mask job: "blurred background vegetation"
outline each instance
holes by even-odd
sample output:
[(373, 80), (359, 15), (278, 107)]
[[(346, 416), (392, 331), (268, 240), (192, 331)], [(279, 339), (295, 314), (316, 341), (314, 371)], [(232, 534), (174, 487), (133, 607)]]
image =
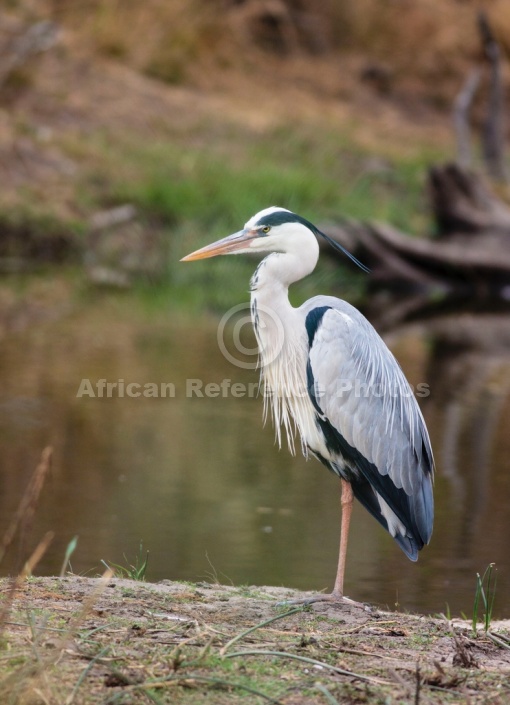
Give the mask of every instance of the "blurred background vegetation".
[[(284, 205), (320, 222), (346, 217), (386, 220), (406, 231), (425, 232), (430, 228), (424, 184), (428, 165), (452, 157), (455, 145), (450, 125), (453, 100), (482, 52), (476, 26), (476, 11), (486, 8), (503, 52), (509, 48), (510, 10), (503, 0), (480, 2), (453, 0), (361, 0), (357, 2), (294, 0), (94, 0), (8, 0), (0, 10), (0, 182), (1, 268), (8, 271), (31, 268), (27, 260), (85, 262), (86, 277), (97, 284), (120, 286), (158, 282), (176, 303), (222, 308), (221, 283), (228, 270), (234, 287), (244, 292), (250, 264), (218, 264), (206, 274), (204, 267), (178, 267), (178, 258), (200, 244), (239, 227), (253, 213), (270, 204)], [(474, 125), (483, 120), (483, 89), (473, 108)], [(207, 284), (209, 296), (197, 294), (197, 283)]]

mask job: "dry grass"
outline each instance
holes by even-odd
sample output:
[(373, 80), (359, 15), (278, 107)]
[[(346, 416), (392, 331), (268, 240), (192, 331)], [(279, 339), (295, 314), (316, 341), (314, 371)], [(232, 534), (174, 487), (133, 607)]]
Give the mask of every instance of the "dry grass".
[[(20, 555), (26, 548), (26, 544), (37, 508), (42, 490), (51, 468), (51, 462), (53, 451), (52, 447), (46, 447), (43, 451), (40, 460), (27, 486), (16, 511), (4, 534), (0, 543), (0, 565), (11, 547), (15, 536), (19, 534), (19, 543)], [(48, 548), (54, 537), (54, 532), (47, 532), (40, 541), (24, 564), (18, 575), (10, 580), (0, 611), (0, 634), (2, 634), (15, 597), (17, 592), (26, 578), (31, 575), (34, 569)]]
[(17, 510), (5, 532), (0, 543), (0, 564), (11, 545), (16, 534), (19, 532), (21, 539), (21, 547), (23, 548), (27, 536), (30, 531), (43, 487), (51, 468), (51, 462), (53, 451), (52, 447), (46, 447), (43, 451), (39, 462), (32, 476), (22, 497)]
[(76, 39), (101, 54), (119, 59), (138, 69), (173, 83), (190, 80), (207, 83), (225, 68), (255, 73), (266, 64), (273, 69), (285, 71), (282, 58), (288, 63), (302, 55), (322, 56), (323, 70), (316, 75), (320, 83), (325, 69), (340, 74), (338, 59), (353, 53), (369, 63), (376, 62), (389, 70), (396, 82), (413, 79), (419, 83), (432, 81), (427, 89), (436, 92), (444, 82), (450, 90), (452, 80), (462, 77), (467, 62), (479, 57), (480, 47), (476, 26), (476, 14), (481, 7), (488, 11), (495, 32), (508, 52), (510, 31), (510, 7), (504, 0), (398, 0), (382, 3), (378, 0), (359, 0), (355, 3), (330, 0), (319, 3), (308, 0), (249, 0), (239, 3), (228, 0), (151, 0), (141, 3), (136, 0), (90, 0), (85, 3), (74, 0), (46, 0), (46, 11), (72, 31)]

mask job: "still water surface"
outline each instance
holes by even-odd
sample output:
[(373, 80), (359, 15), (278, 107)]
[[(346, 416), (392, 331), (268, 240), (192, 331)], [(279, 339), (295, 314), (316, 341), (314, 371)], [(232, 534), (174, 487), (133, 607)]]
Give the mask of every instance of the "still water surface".
[[(336, 567), (339, 520), (339, 482), (318, 463), (277, 449), (271, 427), (262, 428), (262, 400), (251, 392), (259, 373), (234, 366), (219, 350), (216, 336), (217, 320), (211, 317), (185, 321), (171, 312), (147, 316), (119, 300), (106, 300), (59, 320), (4, 337), (0, 350), (0, 531), (5, 531), (43, 447), (51, 443), (55, 450), (54, 465), (26, 545), (14, 545), (2, 572), (13, 571), (45, 531), (53, 528), (57, 538), (37, 568), (39, 574), (58, 574), (68, 542), (77, 534), (80, 542), (71, 562), (74, 572), (94, 575), (102, 570), (101, 559), (122, 564), (134, 561), (141, 541), (150, 552), (148, 579), (216, 580), (238, 584), (269, 584), (316, 590), (331, 589)], [(393, 541), (359, 505), (353, 515), (345, 591), (353, 598), (406, 609), (433, 612), (471, 613), (476, 573), (494, 561), (498, 569), (497, 614), (510, 617), (510, 484), (510, 318), (500, 315), (458, 314), (394, 330), (385, 337), (413, 384), (428, 383), (431, 394), (420, 401), (430, 430), (438, 468), (436, 483), (436, 523), (431, 545), (423, 551), (417, 564), (409, 562)], [(77, 396), (82, 380), (167, 385), (167, 398), (97, 397)], [(226, 378), (246, 386), (212, 397), (192, 395), (189, 380), (220, 384)]]

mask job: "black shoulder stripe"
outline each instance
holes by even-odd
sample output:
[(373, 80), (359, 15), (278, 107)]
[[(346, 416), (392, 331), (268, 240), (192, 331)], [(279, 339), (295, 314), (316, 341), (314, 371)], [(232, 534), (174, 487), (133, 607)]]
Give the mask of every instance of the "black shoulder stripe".
[(312, 370), (310, 360), (308, 360), (306, 369), (307, 375), (307, 387), (311, 402), (316, 412), (319, 417), (324, 418), (323, 412), (318, 402), (317, 395), (318, 390), (316, 388)]
[(332, 308), (329, 306), (323, 306), (312, 309), (307, 315), (305, 321), (305, 325), (307, 332), (308, 336), (309, 346), (311, 348), (316, 334), (321, 322), (323, 317), (328, 309)]
[[(311, 349), (318, 329), (325, 314), (331, 307), (327, 306), (323, 306), (312, 309), (307, 315), (305, 321), (305, 325), (308, 336), (309, 348)], [(318, 415), (322, 417), (323, 413), (317, 399), (317, 392), (310, 362), (308, 358), (306, 371), (307, 375), (307, 386), (309, 395), (313, 405)]]

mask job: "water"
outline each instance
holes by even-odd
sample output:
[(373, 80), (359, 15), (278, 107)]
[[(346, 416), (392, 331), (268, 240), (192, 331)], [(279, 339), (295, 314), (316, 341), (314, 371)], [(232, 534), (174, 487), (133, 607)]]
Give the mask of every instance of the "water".
[[(135, 561), (141, 541), (150, 552), (148, 579), (216, 580), (238, 584), (271, 584), (307, 589), (331, 589), (336, 568), (339, 521), (339, 482), (318, 463), (276, 448), (271, 427), (262, 428), (262, 400), (252, 393), (259, 373), (232, 365), (219, 350), (216, 338), (217, 320), (212, 317), (188, 321), (169, 313), (148, 316), (122, 300), (108, 299), (54, 322), (48, 322), (4, 338), (0, 351), (0, 455), (1, 461), (0, 532), (7, 527), (44, 446), (54, 446), (54, 464), (29, 534), (13, 545), (2, 572), (14, 571), (47, 529), (57, 532), (54, 542), (37, 567), (37, 574), (59, 574), (68, 541), (78, 534), (80, 543), (71, 560), (73, 572), (95, 575), (102, 571), (101, 560), (123, 564)], [(354, 508), (345, 591), (354, 598), (392, 607), (437, 613), (449, 608), (453, 614), (471, 611), (476, 575), (494, 561), (498, 569), (498, 615), (510, 618), (510, 607), (504, 599), (510, 585), (510, 459), (510, 317), (459, 314), (392, 331), (386, 338), (411, 382), (429, 384), (431, 394), (420, 400), (430, 430), (438, 466), (436, 485), (436, 521), (432, 544), (423, 551), (417, 564), (409, 562), (391, 539), (360, 505)], [(84, 380), (96, 380), (124, 381), (124, 397), (117, 388), (110, 397), (92, 397)], [(143, 385), (165, 385), (167, 397), (127, 396), (128, 383), (141, 385), (130, 391), (143, 391)], [(198, 382), (219, 384), (201, 398), (196, 393)], [(224, 379), (239, 383), (235, 396), (227, 385)]]

